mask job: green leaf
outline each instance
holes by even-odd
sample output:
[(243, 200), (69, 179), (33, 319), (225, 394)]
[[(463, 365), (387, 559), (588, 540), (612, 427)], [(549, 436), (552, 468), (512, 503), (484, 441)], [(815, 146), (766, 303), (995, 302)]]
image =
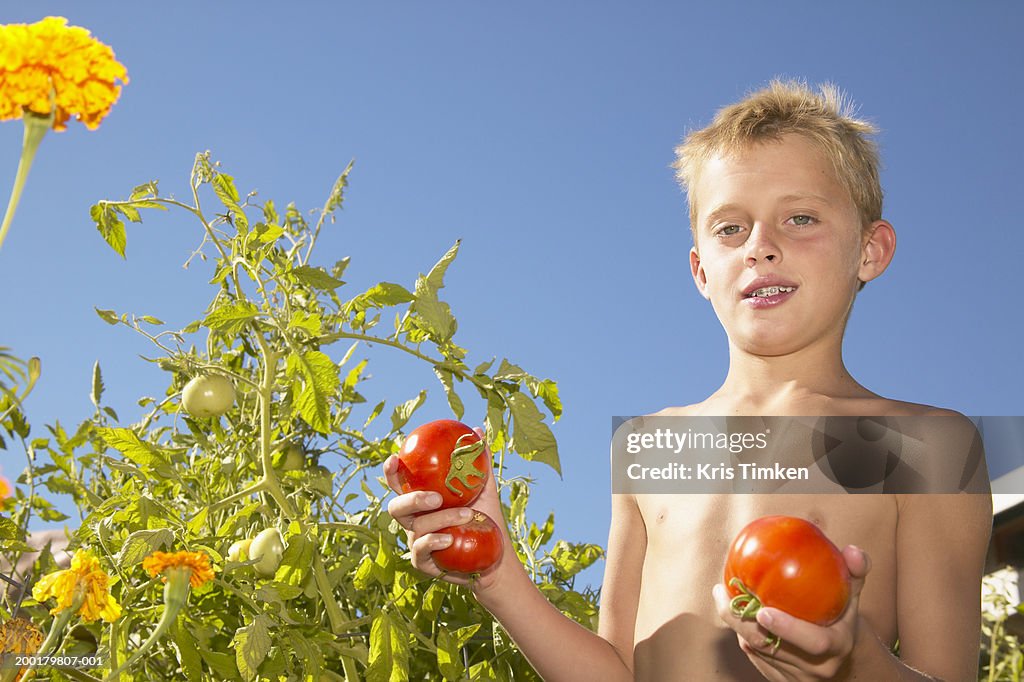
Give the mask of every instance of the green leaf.
[(142, 221), (138, 209), (129, 204), (123, 204), (115, 207), (115, 209), (125, 216), (129, 220), (134, 223), (141, 223)]
[(380, 610), (374, 618), (371, 626), (369, 664), (366, 674), (367, 682), (406, 682), (409, 678), (408, 664), (409, 652), (406, 633), (401, 622), (392, 617), (387, 611)]
[(5, 516), (0, 516), (0, 540), (12, 540), (19, 539), (21, 534), (19, 525), (10, 518)]
[(519, 380), (532, 378), (526, 371), (516, 365), (509, 363), (507, 359), (503, 359), (497, 371), (494, 375), (494, 379), (519, 382)]
[(182, 619), (177, 619), (174, 625), (173, 636), (180, 656), (181, 666), (188, 682), (202, 682), (202, 659), (197, 649), (197, 644), (195, 639), (189, 631), (182, 624)]
[(215, 674), (214, 679), (223, 680), (234, 680), (239, 678), (239, 671), (234, 658), (230, 653), (219, 651), (213, 651), (201, 645), (197, 645), (198, 650), (202, 658)]
[(571, 544), (563, 540), (559, 540), (552, 549), (549, 554), (553, 562), (553, 566), (563, 580), (567, 580), (581, 571), (590, 566), (603, 556), (603, 551), (600, 546), (593, 544)]
[(258, 223), (255, 227), (253, 233), (259, 242), (266, 244), (274, 242), (284, 234), (284, 228), (277, 224)]
[(103, 427), (95, 429), (97, 434), (108, 446), (119, 451), (130, 461), (141, 467), (150, 467), (169, 466), (169, 462), (164, 456), (161, 450), (151, 444), (141, 440), (135, 432), (125, 428), (112, 428)]
[(303, 329), (312, 336), (316, 336), (320, 334), (322, 327), (322, 321), (320, 316), (316, 314), (307, 313), (303, 311), (294, 311), (288, 325), (288, 329)]
[(453, 372), (435, 366), (434, 371), (443, 385), (449, 405), (453, 412), (457, 420), (462, 420), (464, 413), (464, 404), (454, 389), (453, 382)]
[(512, 413), (513, 429), (511, 447), (523, 458), (530, 461), (539, 461), (549, 465), (560, 475), (561, 471), (556, 441), (548, 425), (543, 422), (544, 417), (529, 396), (516, 392), (508, 395), (508, 402)]
[(316, 546), (311, 539), (303, 535), (295, 535), (288, 538), (287, 545), (283, 555), (281, 563), (274, 577), (276, 582), (299, 587), (304, 581), (305, 577), (313, 563), (313, 557), (316, 550)]
[(385, 401), (380, 401), (373, 409), (370, 414), (367, 418), (364, 424), (363, 428), (364, 430), (369, 427), (372, 422), (380, 415), (382, 411), (385, 406)]
[(441, 627), (437, 635), (437, 658), (438, 668), (445, 680), (452, 682), (462, 682), (465, 670), (461, 658), (461, 648), (453, 634), (447, 628)]
[(300, 355), (293, 352), (288, 358), (287, 369), (289, 376), (302, 376), (301, 388), (294, 402), (294, 408), (304, 421), (320, 433), (328, 433), (330, 428), (329, 400), (339, 385), (340, 381), (337, 368), (327, 355), (319, 351), (309, 351)]
[(248, 232), (249, 223), (247, 217), (239, 203), (241, 199), (235, 186), (233, 177), (225, 173), (215, 173), (212, 178), (211, 184), (215, 193), (225, 207), (239, 233), (244, 234)]
[(347, 314), (366, 310), (370, 308), (379, 308), (398, 305), (414, 301), (415, 296), (401, 285), (382, 281), (354, 298), (346, 304), (345, 310)]
[(405, 402), (395, 407), (391, 415), (392, 431), (397, 432), (408, 422), (414, 412), (425, 402), (427, 395), (426, 391), (422, 390), (416, 397)]
[(342, 206), (344, 199), (344, 190), (348, 184), (348, 177), (354, 165), (354, 161), (350, 161), (349, 163), (335, 182), (333, 186), (325, 206), (323, 217), (330, 216), (334, 211)]
[(270, 650), (272, 642), (269, 632), (269, 618), (261, 613), (255, 617), (248, 626), (237, 629), (231, 644), (235, 651), (235, 662), (244, 679), (254, 679), (257, 675), (259, 666), (266, 657)]
[(246, 324), (258, 316), (259, 312), (255, 305), (247, 301), (236, 301), (219, 306), (210, 312), (203, 321), (203, 325), (211, 329), (229, 334), (237, 334), (244, 330)]
[(303, 283), (314, 288), (324, 291), (331, 291), (343, 285), (343, 281), (336, 279), (329, 274), (321, 267), (305, 266), (301, 266), (290, 270), (290, 274)]
[(233, 176), (221, 172), (214, 175), (212, 179), (212, 185), (215, 193), (221, 201), (227, 207), (237, 207), (240, 201), (240, 196), (235, 185)]
[(137, 186), (132, 191), (129, 198), (132, 202), (139, 199), (158, 197), (158, 181), (154, 180)]
[(104, 388), (99, 361), (97, 360), (94, 364), (92, 382), (92, 389), (90, 395), (91, 400), (95, 407), (99, 409)]
[(554, 421), (558, 421), (563, 411), (562, 404), (560, 399), (556, 382), (546, 379), (542, 381), (532, 377), (527, 382), (532, 394), (536, 397), (540, 397), (552, 414)]
[(125, 259), (126, 237), (125, 228), (117, 213), (109, 203), (102, 201), (90, 208), (90, 215), (95, 222), (98, 230), (103, 238), (113, 250)]
[(174, 535), (169, 529), (163, 528), (148, 530), (140, 530), (130, 534), (122, 546), (117, 556), (117, 564), (124, 570), (130, 570), (141, 563), (143, 559), (154, 551), (171, 546), (174, 541)]
[(112, 325), (116, 325), (120, 320), (119, 316), (117, 315), (115, 311), (96, 308), (94, 308), (97, 314), (106, 322)]
[(444, 286), (443, 279), (447, 268), (457, 255), (460, 241), (456, 241), (455, 245), (440, 259), (426, 276), (421, 275), (417, 280), (415, 290), (415, 300), (409, 309), (415, 314), (412, 323), (414, 327), (423, 330), (440, 342), (447, 342), (454, 334), (457, 328), (457, 324), (448, 304), (439, 300), (438, 291)]

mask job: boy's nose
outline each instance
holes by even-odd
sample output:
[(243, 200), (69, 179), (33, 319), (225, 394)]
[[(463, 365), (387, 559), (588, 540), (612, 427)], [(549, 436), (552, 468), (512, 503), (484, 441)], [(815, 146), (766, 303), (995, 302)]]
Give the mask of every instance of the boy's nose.
[(773, 238), (770, 229), (761, 223), (755, 223), (746, 242), (747, 251), (744, 260), (749, 267), (763, 261), (778, 263), (781, 259), (781, 251)]

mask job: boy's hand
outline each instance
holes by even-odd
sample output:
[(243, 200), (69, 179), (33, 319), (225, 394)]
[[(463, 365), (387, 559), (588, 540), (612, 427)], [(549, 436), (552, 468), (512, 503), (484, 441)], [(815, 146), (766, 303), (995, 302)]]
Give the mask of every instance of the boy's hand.
[[(870, 568), (870, 561), (866, 553), (851, 545), (842, 550), (851, 576), (851, 598), (846, 610), (838, 621), (826, 627), (803, 621), (775, 608), (764, 607), (757, 613), (756, 620), (742, 620), (731, 612), (729, 595), (724, 585), (716, 584), (713, 591), (718, 612), (723, 621), (736, 632), (739, 645), (751, 662), (766, 679), (781, 682), (833, 679), (843, 669), (851, 655), (857, 638), (859, 596)], [(769, 639), (769, 634), (781, 638), (782, 644), (775, 650)]]
[[(431, 552), (445, 548), (451, 544), (453, 536), (436, 532), (446, 527), (464, 524), (470, 520), (474, 509), (483, 512), (493, 520), (502, 534), (504, 550), (498, 564), (484, 572), (474, 581), (459, 575), (445, 574), (443, 579), (454, 584), (471, 585), (477, 593), (491, 588), (498, 580), (503, 568), (507, 570), (518, 562), (502, 512), (491, 464), (491, 455), (485, 440), (485, 450), (488, 460), (487, 477), (483, 484), (483, 490), (471, 507), (453, 508), (435, 511), (441, 504), (441, 496), (434, 492), (418, 491), (402, 494), (397, 477), (398, 459), (394, 454), (384, 462), (383, 469), (388, 485), (399, 495), (389, 501), (388, 512), (407, 532), (407, 541), (411, 551), (411, 561), (414, 567), (430, 576), (442, 575), (442, 571), (432, 559)], [(484, 433), (479, 427), (473, 430), (484, 439)]]

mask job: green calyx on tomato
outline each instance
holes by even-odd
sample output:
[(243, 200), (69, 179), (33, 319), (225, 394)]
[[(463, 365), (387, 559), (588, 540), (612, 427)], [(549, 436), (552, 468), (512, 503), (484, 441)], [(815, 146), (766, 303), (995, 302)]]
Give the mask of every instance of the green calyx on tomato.
[(280, 532), (275, 528), (267, 528), (253, 538), (248, 549), (249, 558), (256, 561), (253, 567), (257, 574), (265, 578), (273, 577), (281, 563), (285, 547), (284, 540)]
[[(462, 483), (464, 489), (470, 489), (473, 485), (469, 480), (470, 476), (480, 479), (486, 476), (486, 472), (476, 466), (475, 461), (484, 450), (484, 442), (474, 433), (475, 440), (468, 434), (459, 437), (456, 448), (451, 455), (451, 463), (444, 483), (448, 489), (461, 496), (465, 495), (461, 490), (453, 485), (451, 481), (458, 481)], [(466, 444), (461, 444), (468, 440)]]
[(235, 390), (231, 381), (225, 377), (215, 374), (207, 374), (197, 376), (190, 380), (183, 389), (181, 402), (186, 411), (194, 418), (205, 418), (221, 416), (231, 408), (235, 400)]
[(491, 518), (482, 512), (475, 511), (471, 520), (463, 524), (447, 527), (437, 532), (452, 535), (452, 542), (448, 547), (431, 552), (432, 558), (437, 566), (444, 571), (463, 574), (475, 578), (498, 563), (503, 553), (503, 539), (499, 528)]
[(468, 426), (455, 420), (437, 420), (422, 425), (411, 432), (405, 440), (399, 453), (396, 475), (402, 492), (423, 491), (433, 491), (441, 495), (442, 502), (440, 509), (469, 506), (481, 493), (490, 463), (486, 449), (480, 436)]
[[(735, 616), (745, 619), (754, 618), (760, 607), (767, 606), (779, 609), (799, 619), (824, 626), (834, 622), (845, 612), (850, 596), (850, 576), (842, 553), (815, 524), (800, 518), (784, 516), (766, 516), (751, 522), (738, 533), (730, 548), (724, 570), (724, 582), (732, 599), (730, 607)], [(775, 649), (782, 643), (777, 637), (772, 637)]]

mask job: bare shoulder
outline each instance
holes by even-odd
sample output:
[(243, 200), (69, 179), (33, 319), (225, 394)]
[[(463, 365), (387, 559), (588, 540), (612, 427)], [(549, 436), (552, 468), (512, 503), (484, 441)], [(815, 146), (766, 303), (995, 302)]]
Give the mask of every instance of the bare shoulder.
[(935, 416), (964, 417), (957, 411), (931, 405), (897, 400), (878, 396), (878, 397), (849, 401), (844, 412), (853, 407), (853, 412), (859, 416)]
[(685, 406), (674, 406), (666, 407), (659, 411), (646, 416), (662, 417), (693, 416), (699, 415), (702, 404), (693, 404)]

